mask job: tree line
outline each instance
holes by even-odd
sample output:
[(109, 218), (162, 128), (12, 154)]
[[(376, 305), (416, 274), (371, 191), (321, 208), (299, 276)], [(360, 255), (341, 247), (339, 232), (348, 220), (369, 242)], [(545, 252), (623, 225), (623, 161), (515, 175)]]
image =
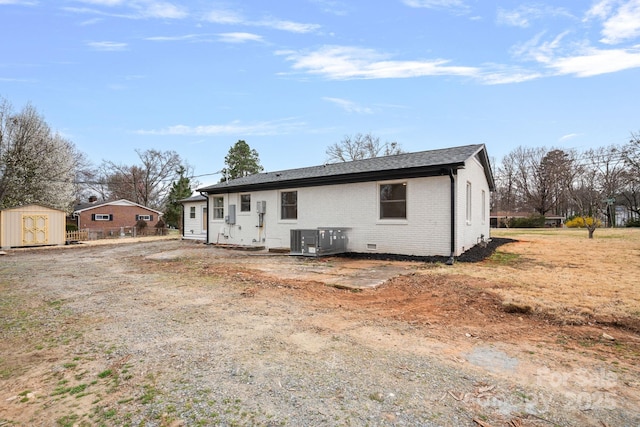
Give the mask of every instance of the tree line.
[(613, 145), (580, 151), (574, 149), (517, 147), (505, 156), (495, 168), (496, 188), (492, 202), (492, 210), (510, 215), (517, 213), (534, 213), (540, 216), (553, 216), (593, 218), (603, 217), (608, 225), (616, 225), (615, 206), (620, 205), (625, 207), (632, 221), (640, 216), (640, 134), (632, 133), (628, 144)]
[[(0, 96), (0, 209), (32, 203), (40, 203), (70, 212), (74, 205), (95, 195), (100, 201), (124, 199), (164, 212), (166, 224), (178, 226), (182, 209), (179, 200), (189, 197), (199, 184), (194, 180), (192, 167), (174, 151), (136, 150), (138, 164), (130, 165), (104, 160), (96, 167), (67, 139), (52, 130), (33, 106), (28, 105), (16, 112), (8, 101)], [(640, 219), (640, 133), (632, 134), (628, 143), (581, 151), (540, 147), (518, 147), (506, 155), (494, 169), (496, 190), (492, 198), (492, 211), (508, 213), (536, 213), (541, 216), (557, 215), (566, 217), (581, 216), (585, 218), (603, 216), (608, 224), (615, 224), (615, 205), (625, 206), (632, 219)], [(382, 142), (375, 135), (358, 133), (326, 147), (327, 162), (341, 162), (402, 153), (402, 147), (396, 142)], [(221, 182), (264, 171), (258, 153), (242, 139), (231, 146), (225, 158)]]

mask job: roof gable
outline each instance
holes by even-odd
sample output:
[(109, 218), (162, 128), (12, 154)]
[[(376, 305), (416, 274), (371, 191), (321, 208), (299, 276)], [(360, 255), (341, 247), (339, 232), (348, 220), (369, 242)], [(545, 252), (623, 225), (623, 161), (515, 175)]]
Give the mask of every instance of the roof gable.
[(136, 203), (125, 199), (120, 199), (118, 200), (100, 202), (80, 204), (76, 205), (73, 212), (77, 214), (82, 212), (91, 210), (99, 207), (110, 206), (127, 206), (141, 208), (155, 213), (162, 216), (162, 212), (158, 211)]
[(456, 170), (464, 167), (466, 160), (476, 155), (485, 170), (485, 173), (490, 189), (494, 190), (494, 183), (485, 146), (481, 144), (410, 153), (406, 153), (347, 162), (334, 163), (310, 167), (255, 174), (202, 188), (197, 191), (215, 194), (236, 191), (264, 190), (291, 187), (338, 184), (385, 179), (394, 179), (443, 175), (450, 169)]

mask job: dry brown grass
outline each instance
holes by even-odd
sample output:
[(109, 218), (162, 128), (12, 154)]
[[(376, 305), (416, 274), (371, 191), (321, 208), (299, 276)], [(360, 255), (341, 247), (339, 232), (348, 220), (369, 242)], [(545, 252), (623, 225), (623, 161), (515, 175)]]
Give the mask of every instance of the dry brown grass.
[(538, 313), (547, 314), (566, 323), (581, 323), (592, 319), (627, 326), (633, 329), (640, 328), (640, 229), (598, 229), (593, 239), (588, 239), (587, 231), (582, 229), (508, 229), (492, 230), (492, 237), (516, 238), (517, 242), (502, 246), (490, 259), (478, 264), (456, 264), (455, 272), (486, 279), (496, 283), (495, 291), (507, 302), (522, 305), (531, 305)]

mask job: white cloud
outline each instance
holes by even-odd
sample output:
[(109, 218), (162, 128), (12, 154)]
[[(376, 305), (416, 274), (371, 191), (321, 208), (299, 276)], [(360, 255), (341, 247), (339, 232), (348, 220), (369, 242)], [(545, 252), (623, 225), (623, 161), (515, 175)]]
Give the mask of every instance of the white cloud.
[(534, 80), (543, 77), (543, 74), (539, 72), (516, 68), (510, 68), (499, 66), (493, 66), (478, 74), (477, 79), (483, 83), (488, 85), (511, 84)]
[(609, 49), (600, 49), (592, 46), (587, 42), (573, 43), (563, 42), (569, 33), (565, 32), (557, 36), (551, 41), (541, 41), (545, 33), (538, 34), (531, 40), (513, 49), (513, 53), (522, 59), (534, 61), (544, 66), (555, 75), (574, 75), (578, 77), (588, 77), (617, 72), (640, 67), (640, 44), (629, 48)]
[(622, 5), (616, 12), (605, 21), (603, 25), (601, 42), (608, 44), (615, 44), (640, 37), (640, 0), (631, 0)]
[(224, 33), (218, 34), (219, 40), (226, 43), (244, 43), (250, 41), (263, 42), (263, 37), (255, 34), (243, 32), (232, 32), (230, 33)]
[(561, 74), (573, 74), (579, 77), (588, 77), (621, 71), (634, 68), (640, 68), (640, 45), (633, 49), (612, 49), (606, 50), (591, 48), (580, 54), (557, 58), (550, 62), (548, 66), (554, 69)]
[(571, 134), (564, 135), (557, 141), (561, 142), (564, 142), (579, 136), (579, 134), (575, 133), (569, 133)]
[(226, 10), (213, 10), (205, 15), (204, 20), (209, 22), (223, 24), (241, 24), (244, 22), (244, 18), (241, 15), (234, 11)]
[(309, 33), (317, 30), (322, 26), (314, 24), (301, 23), (273, 18), (267, 18), (255, 21), (247, 19), (239, 13), (235, 11), (218, 9), (210, 12), (205, 15), (204, 20), (213, 23), (231, 25), (239, 25), (268, 28), (295, 33)]
[(153, 18), (172, 19), (182, 19), (188, 16), (187, 12), (184, 8), (174, 5), (170, 3), (162, 2), (154, 2), (147, 5), (143, 9), (143, 14), (147, 17)]
[(154, 36), (145, 38), (145, 40), (152, 41), (186, 41), (197, 40), (204, 36), (200, 34), (186, 34), (188, 35), (170, 36)]
[(294, 33), (307, 33), (312, 32), (317, 30), (322, 26), (315, 24), (298, 23), (296, 22), (283, 20), (271, 19), (260, 21), (250, 24), (252, 25), (271, 28), (279, 30), (286, 31)]
[(498, 8), (497, 19), (498, 24), (526, 28), (530, 26), (532, 21), (542, 19), (549, 17), (567, 16), (571, 16), (567, 9), (545, 6), (538, 6), (520, 5), (515, 9), (509, 10), (502, 8)]
[(610, 14), (614, 7), (614, 5), (620, 0), (601, 0), (594, 3), (592, 7), (587, 11), (585, 19), (597, 18), (604, 19)]
[(101, 42), (88, 42), (87, 45), (93, 49), (101, 51), (119, 51), (126, 50), (128, 45), (124, 43), (105, 41)]
[[(157, 19), (182, 19), (188, 17), (188, 12), (184, 7), (178, 6), (168, 2), (147, 0), (128, 1), (118, 0), (77, 0), (75, 1), (96, 6), (93, 8), (84, 8), (64, 7), (63, 10), (76, 13), (100, 15), (129, 19), (144, 19), (148, 18)], [(100, 10), (99, 7), (112, 8), (108, 10)], [(111, 11), (117, 7), (120, 7), (118, 12)]]
[(475, 76), (479, 69), (472, 67), (455, 66), (447, 65), (449, 61), (444, 59), (401, 61), (389, 60), (387, 55), (381, 54), (371, 49), (343, 46), (325, 46), (317, 50), (309, 52), (287, 51), (275, 52), (286, 57), (284, 58), (293, 63), (293, 69), (313, 74), (321, 75), (334, 80), (361, 79), (392, 78), (403, 78), (440, 75)]
[(372, 114), (373, 110), (367, 107), (363, 107), (355, 103), (355, 102), (340, 98), (327, 97), (323, 97), (322, 99), (329, 102), (333, 103), (337, 105), (346, 111), (350, 113), (367, 114)]
[(239, 136), (257, 136), (286, 134), (297, 131), (306, 126), (305, 122), (298, 122), (291, 118), (281, 119), (283, 120), (270, 121), (266, 121), (250, 124), (243, 124), (241, 121), (237, 120), (227, 124), (215, 125), (202, 125), (198, 126), (176, 125), (162, 129), (154, 130), (139, 130), (134, 133), (145, 135), (171, 135), (204, 136), (228, 135)]
[(124, 3), (124, 0), (77, 0), (78, 2), (88, 4), (92, 4), (106, 6), (116, 6)]
[(468, 7), (463, 0), (403, 0), (404, 4), (410, 7), (418, 8), (441, 9), (467, 9)]
[(0, 5), (9, 5), (30, 6), (34, 6), (38, 4), (38, 1), (17, 0), (0, 0)]

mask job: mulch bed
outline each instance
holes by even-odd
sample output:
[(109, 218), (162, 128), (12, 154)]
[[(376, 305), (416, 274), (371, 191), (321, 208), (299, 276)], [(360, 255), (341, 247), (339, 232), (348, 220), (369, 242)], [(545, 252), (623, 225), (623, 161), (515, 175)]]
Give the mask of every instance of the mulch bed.
[[(473, 263), (482, 261), (492, 255), (497, 248), (505, 244), (518, 241), (514, 239), (504, 238), (491, 238), (489, 242), (485, 245), (476, 245), (454, 259), (458, 262)], [(431, 263), (445, 263), (450, 258), (445, 256), (416, 256), (392, 254), (381, 254), (359, 253), (352, 252), (337, 255), (335, 256), (357, 259), (391, 260), (396, 261), (411, 261)]]

